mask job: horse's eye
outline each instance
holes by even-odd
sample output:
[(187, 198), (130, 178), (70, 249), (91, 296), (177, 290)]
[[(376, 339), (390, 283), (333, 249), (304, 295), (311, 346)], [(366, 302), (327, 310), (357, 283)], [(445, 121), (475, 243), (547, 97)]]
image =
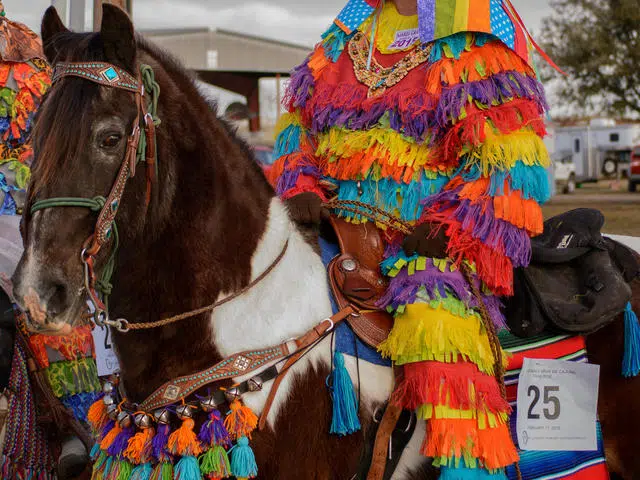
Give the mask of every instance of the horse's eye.
[(119, 144), (122, 137), (118, 134), (110, 134), (102, 140), (101, 144), (101, 148), (111, 148), (115, 147)]

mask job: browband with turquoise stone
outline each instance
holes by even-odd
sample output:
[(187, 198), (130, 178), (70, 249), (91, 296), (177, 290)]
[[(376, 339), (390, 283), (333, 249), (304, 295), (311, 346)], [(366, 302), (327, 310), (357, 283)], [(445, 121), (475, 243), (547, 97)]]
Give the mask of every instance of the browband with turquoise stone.
[(60, 63), (55, 66), (52, 84), (65, 77), (73, 76), (82, 78), (105, 86), (123, 89), (136, 93), (141, 93), (142, 88), (140, 82), (132, 75), (120, 67), (104, 62), (74, 62), (70, 63)]

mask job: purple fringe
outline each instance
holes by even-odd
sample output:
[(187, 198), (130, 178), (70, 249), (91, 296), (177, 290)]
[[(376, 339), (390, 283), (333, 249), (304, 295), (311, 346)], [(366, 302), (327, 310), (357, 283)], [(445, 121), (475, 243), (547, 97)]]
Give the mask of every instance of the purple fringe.
[(100, 440), (102, 440), (115, 426), (115, 421), (113, 420), (109, 420), (106, 424), (102, 429), (100, 436)]
[(108, 447), (107, 451), (109, 455), (116, 457), (121, 456), (127, 448), (129, 440), (135, 435), (135, 427), (131, 426), (126, 428), (125, 428), (117, 435), (112, 444)]
[(218, 410), (213, 410), (209, 416), (209, 420), (202, 425), (198, 437), (201, 442), (208, 446), (212, 446), (219, 445), (225, 447), (229, 447), (232, 443), (230, 435), (224, 425), (221, 414)]
[(152, 440), (152, 452), (153, 456), (158, 462), (162, 462), (167, 461), (171, 458), (168, 449), (168, 441), (170, 433), (170, 426), (165, 424), (160, 424), (157, 429), (156, 433)]
[(296, 108), (305, 108), (308, 101), (312, 96), (315, 85), (315, 81), (312, 73), (308, 65), (308, 58), (304, 63), (295, 68), (292, 72), (285, 99), (285, 102)]
[[(413, 275), (409, 275), (406, 268), (401, 270), (396, 277), (392, 278), (386, 293), (379, 302), (380, 307), (396, 309), (403, 305), (417, 303), (419, 291), (424, 288), (430, 298), (435, 298), (439, 295), (444, 298), (452, 295), (461, 301), (469, 308), (475, 308), (479, 306), (476, 298), (471, 293), (464, 277), (459, 270), (443, 272), (433, 265), (431, 260), (427, 258), (427, 268), (422, 271), (416, 271)], [(496, 328), (501, 329), (506, 329), (506, 321), (501, 310), (501, 303), (499, 298), (491, 295), (483, 295), (483, 301)], [(480, 281), (475, 277), (476, 284), (480, 290)]]
[(276, 191), (279, 196), (281, 196), (286, 192), (296, 187), (300, 175), (306, 175), (318, 178), (322, 175), (317, 167), (310, 165), (305, 165), (291, 170), (287, 169), (286, 166), (282, 174), (279, 178), (276, 187)]

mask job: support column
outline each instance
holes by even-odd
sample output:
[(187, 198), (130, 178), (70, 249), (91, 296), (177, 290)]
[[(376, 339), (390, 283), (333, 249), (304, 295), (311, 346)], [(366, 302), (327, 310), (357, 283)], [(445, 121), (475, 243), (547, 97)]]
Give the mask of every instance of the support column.
[(76, 32), (85, 32), (85, 10), (86, 8), (84, 0), (70, 0), (69, 21), (69, 28)]
[(259, 85), (259, 79), (255, 78), (254, 87), (250, 93), (247, 97), (247, 104), (251, 115), (250, 120), (250, 132), (256, 132), (260, 131), (260, 108)]
[(102, 17), (102, 4), (107, 3), (115, 5), (121, 8), (126, 11), (131, 15), (132, 11), (132, 6), (133, 0), (94, 0), (93, 21), (93, 27), (94, 31), (98, 31), (100, 28)]

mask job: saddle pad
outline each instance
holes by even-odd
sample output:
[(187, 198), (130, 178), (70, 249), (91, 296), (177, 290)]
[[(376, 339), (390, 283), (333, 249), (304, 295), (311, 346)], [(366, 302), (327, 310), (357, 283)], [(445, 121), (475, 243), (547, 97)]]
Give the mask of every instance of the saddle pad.
[[(526, 339), (519, 338), (504, 331), (500, 336), (500, 341), (504, 349), (511, 354), (505, 378), (508, 400), (514, 408), (510, 421), (512, 436), (517, 447), (516, 423), (517, 415), (515, 409), (518, 381), (524, 358), (556, 359), (579, 362), (587, 362), (585, 338), (581, 336), (553, 335), (541, 335)], [(597, 425), (598, 450), (585, 452), (555, 451), (520, 451), (520, 465), (523, 480), (608, 480), (609, 476), (606, 465), (600, 425)], [(514, 468), (507, 468), (507, 474), (510, 480), (516, 480), (517, 476)]]
[[(335, 329), (335, 346), (336, 350), (346, 355), (349, 355), (374, 364), (391, 367), (391, 361), (383, 358), (375, 349), (367, 345), (357, 338), (353, 331), (347, 323), (343, 322)], [(334, 257), (340, 254), (339, 246), (320, 237), (319, 239), (322, 260), (326, 269)], [(334, 314), (339, 311), (337, 304), (329, 288), (331, 299), (332, 309)]]

